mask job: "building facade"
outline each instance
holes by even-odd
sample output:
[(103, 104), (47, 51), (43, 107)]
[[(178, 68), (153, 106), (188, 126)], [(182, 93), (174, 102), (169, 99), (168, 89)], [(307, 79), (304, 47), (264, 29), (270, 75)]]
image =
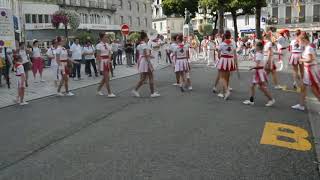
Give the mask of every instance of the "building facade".
[[(300, 29), (307, 32), (312, 33), (320, 33), (320, 0), (301, 0), (297, 1), (289, 0), (268, 0), (268, 7), (269, 26), (273, 26), (278, 29), (283, 28), (287, 28), (291, 31), (295, 31), (296, 29)], [(295, 4), (294, 2), (299, 2)]]
[(152, 27), (158, 34), (163, 35), (166, 39), (170, 39), (172, 35), (179, 34), (177, 33), (182, 33), (183, 29), (184, 21), (184, 17), (175, 16), (175, 15), (168, 17), (163, 14), (162, 5), (161, 7), (162, 1), (163, 0), (153, 0), (152, 9)]

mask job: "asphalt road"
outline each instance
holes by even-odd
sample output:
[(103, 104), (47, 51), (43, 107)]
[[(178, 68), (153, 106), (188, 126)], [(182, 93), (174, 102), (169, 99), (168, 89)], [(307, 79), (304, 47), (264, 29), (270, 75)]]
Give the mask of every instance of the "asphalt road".
[[(0, 109), (1, 124), (0, 129), (0, 180), (103, 180), (108, 179), (123, 180), (164, 180), (251, 179), (256, 180), (261, 179), (272, 180), (287, 179), (293, 180), (297, 179), (315, 180), (320, 178), (316, 168), (314, 147), (306, 151), (295, 150), (290, 148), (260, 143), (267, 122), (286, 124), (302, 128), (311, 134), (307, 113), (303, 113), (291, 110), (290, 106), (297, 102), (297, 94), (279, 91), (273, 91), (277, 101), (276, 105), (271, 108), (264, 107), (266, 100), (262, 95), (258, 93), (255, 107), (242, 105), (242, 101), (247, 97), (248, 91), (247, 87), (250, 77), (248, 72), (242, 72), (240, 81), (234, 76), (232, 83), (234, 91), (229, 102), (220, 99), (210, 92), (211, 82), (216, 74), (215, 70), (205, 67), (197, 66), (192, 69), (192, 76), (194, 91), (182, 93), (175, 87), (171, 85), (175, 80), (171, 68), (167, 68), (156, 72), (156, 78), (157, 88), (163, 97), (156, 99), (150, 99), (147, 86), (141, 91), (142, 98), (138, 99), (131, 96), (130, 92), (138, 77), (134, 76), (113, 81), (112, 86), (119, 98), (111, 99), (95, 96), (96, 85), (75, 91), (76, 97), (50, 97), (30, 102), (28, 106), (22, 107), (16, 106)], [(314, 141), (309, 137), (307, 141)]]

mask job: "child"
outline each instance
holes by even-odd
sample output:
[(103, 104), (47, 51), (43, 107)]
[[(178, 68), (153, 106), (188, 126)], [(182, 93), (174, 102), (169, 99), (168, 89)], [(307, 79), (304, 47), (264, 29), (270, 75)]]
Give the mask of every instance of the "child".
[(267, 89), (267, 84), (266, 86), (267, 80), (267, 75), (264, 69), (265, 63), (264, 64), (263, 43), (261, 42), (257, 42), (256, 47), (256, 53), (254, 61), (255, 61), (256, 65), (256, 66), (250, 69), (254, 70), (253, 75), (251, 90), (250, 94), (251, 92), (250, 100), (245, 100), (243, 103), (247, 105), (254, 105), (255, 88), (257, 84), (258, 85), (260, 89), (265, 95), (269, 100), (265, 106), (269, 107), (273, 105), (275, 102), (275, 101), (270, 93)]
[(24, 100), (25, 85), (26, 79), (25, 72), (24, 70), (22, 57), (18, 55), (16, 60), (17, 60), (15, 65), (17, 80), (18, 95), (17, 96), (16, 102), (23, 106), (29, 104), (25, 101)]

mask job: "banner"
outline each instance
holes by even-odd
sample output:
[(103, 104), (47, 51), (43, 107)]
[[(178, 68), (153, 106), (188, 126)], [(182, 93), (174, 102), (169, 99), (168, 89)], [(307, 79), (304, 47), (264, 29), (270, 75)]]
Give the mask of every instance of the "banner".
[(0, 8), (0, 46), (9, 47), (13, 49), (15, 48), (15, 36), (14, 31), (13, 18), (12, 13), (10, 9), (2, 8)]

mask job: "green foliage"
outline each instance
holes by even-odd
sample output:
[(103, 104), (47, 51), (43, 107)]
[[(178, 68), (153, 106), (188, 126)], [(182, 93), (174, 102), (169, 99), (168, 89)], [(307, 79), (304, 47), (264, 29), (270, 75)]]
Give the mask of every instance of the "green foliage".
[(132, 42), (137, 42), (140, 38), (140, 33), (134, 32), (135, 33), (131, 33), (128, 37), (128, 40)]
[(198, 30), (201, 35), (206, 36), (211, 35), (213, 32), (213, 28), (212, 24), (201, 24), (203, 25), (199, 25)]
[(174, 15), (174, 14), (182, 16), (184, 16), (185, 8), (187, 8), (194, 18), (195, 14), (198, 10), (198, 1), (200, 0), (163, 0), (162, 2), (162, 6), (164, 14), (168, 16)]
[(95, 35), (89, 32), (81, 32), (77, 34), (77, 36), (79, 39), (81, 44), (83, 44), (88, 40), (89, 40), (93, 43), (97, 42), (97, 39)]

